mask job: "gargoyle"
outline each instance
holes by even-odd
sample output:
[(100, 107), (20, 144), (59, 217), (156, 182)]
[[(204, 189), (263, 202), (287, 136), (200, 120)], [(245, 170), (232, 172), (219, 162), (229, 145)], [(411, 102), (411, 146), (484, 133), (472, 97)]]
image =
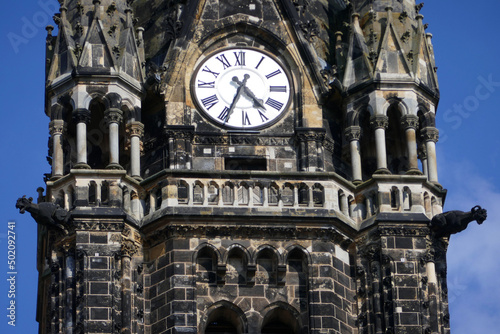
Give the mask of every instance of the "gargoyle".
[(475, 221), (480, 225), (486, 220), (487, 216), (487, 211), (479, 206), (474, 206), (470, 212), (455, 211), (451, 211), (436, 215), (431, 219), (430, 227), (436, 237), (448, 237), (452, 234), (454, 234), (465, 230), (470, 222)]
[(24, 214), (27, 210), (36, 222), (49, 228), (55, 228), (59, 230), (65, 234), (69, 233), (68, 232), (65, 226), (70, 216), (67, 210), (63, 209), (58, 205), (53, 203), (45, 202), (37, 204), (32, 203), (33, 198), (26, 198), (26, 196), (17, 199), (16, 208), (19, 209), (21, 214)]

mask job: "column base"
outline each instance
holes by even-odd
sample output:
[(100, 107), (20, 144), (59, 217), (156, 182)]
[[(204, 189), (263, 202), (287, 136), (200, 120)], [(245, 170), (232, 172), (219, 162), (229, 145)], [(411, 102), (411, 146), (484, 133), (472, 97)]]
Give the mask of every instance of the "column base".
[(358, 179), (359, 180), (353, 180), (352, 183), (356, 186), (357, 186), (363, 183), (363, 181)]
[(385, 175), (389, 175), (393, 174), (388, 170), (390, 169), (384, 168), (379, 168), (381, 169), (377, 169), (373, 174), (382, 175), (380, 174)]
[(142, 177), (137, 175), (134, 175), (131, 177), (139, 182), (143, 181), (143, 178)]
[(79, 163), (75, 164), (76, 165), (72, 167), (75, 169), (91, 169), (91, 167), (86, 163)]
[(417, 168), (410, 168), (407, 172), (406, 170), (406, 175), (423, 175), (423, 173)]
[(120, 164), (116, 163), (111, 163), (106, 166), (106, 169), (119, 170), (123, 170), (123, 168)]

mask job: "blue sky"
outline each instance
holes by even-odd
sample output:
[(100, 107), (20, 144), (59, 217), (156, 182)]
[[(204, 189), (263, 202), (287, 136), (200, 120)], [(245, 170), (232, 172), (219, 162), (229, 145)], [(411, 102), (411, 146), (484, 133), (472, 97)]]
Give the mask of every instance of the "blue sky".
[[(442, 134), (438, 147), (439, 181), (448, 191), (445, 210), (468, 210), (477, 203), (488, 209), (488, 219), (481, 227), (473, 222), (465, 232), (452, 236), (448, 254), (448, 276), (452, 331), (455, 334), (481, 334), (498, 333), (500, 326), (500, 261), (497, 256), (500, 252), (500, 176), (498, 172), (500, 165), (500, 80), (498, 22), (499, 0), (477, 0), (473, 2), (463, 0), (426, 2), (422, 12), (429, 27), (427, 31), (432, 33), (441, 91), (441, 100), (438, 108), (437, 125)], [(20, 215), (14, 207), (16, 199), (23, 195), (37, 197), (36, 188), (43, 185), (43, 174), (51, 171), (46, 161), (48, 136), (48, 119), (44, 114), (44, 75), (45, 25), (52, 24), (55, 0), (23, 0), (4, 4), (4, 9), (0, 14), (0, 32), (2, 56), (0, 91), (3, 103), (0, 110), (3, 127), (2, 132), (0, 170), (3, 177), (4, 190), (0, 192), (0, 333), (37, 333), (35, 318), (37, 281), (36, 260), (36, 225), (29, 215)], [(8, 304), (6, 235), (8, 221), (16, 221), (17, 279), (16, 286), (17, 320), (15, 329), (7, 325), (6, 308)], [(23, 38), (12, 43), (12, 33)]]

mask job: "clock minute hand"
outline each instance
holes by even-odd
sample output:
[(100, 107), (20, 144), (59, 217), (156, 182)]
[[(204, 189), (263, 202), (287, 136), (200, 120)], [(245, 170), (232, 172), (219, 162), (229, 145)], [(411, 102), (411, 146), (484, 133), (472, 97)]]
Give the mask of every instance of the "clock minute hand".
[(238, 86), (236, 94), (234, 97), (224, 121), (224, 123), (226, 123), (233, 112), (237, 102), (238, 101), (240, 97), (242, 92), (242, 88), (245, 88), (246, 82), (249, 77), (250, 76), (246, 73), (242, 82), (238, 81), (240, 80), (235, 76), (231, 79), (237, 83), (239, 87)]

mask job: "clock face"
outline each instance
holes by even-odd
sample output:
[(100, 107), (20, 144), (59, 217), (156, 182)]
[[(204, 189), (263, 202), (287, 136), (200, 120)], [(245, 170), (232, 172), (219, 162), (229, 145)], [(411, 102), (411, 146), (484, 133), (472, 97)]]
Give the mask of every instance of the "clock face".
[(282, 66), (273, 58), (266, 53), (253, 49), (243, 49), (227, 49), (216, 53), (206, 58), (197, 68), (192, 83), (192, 89), (195, 101), (200, 109), (214, 122), (221, 126), (238, 129), (256, 129), (271, 125), (281, 117), (290, 103), (291, 89), (289, 76)]

